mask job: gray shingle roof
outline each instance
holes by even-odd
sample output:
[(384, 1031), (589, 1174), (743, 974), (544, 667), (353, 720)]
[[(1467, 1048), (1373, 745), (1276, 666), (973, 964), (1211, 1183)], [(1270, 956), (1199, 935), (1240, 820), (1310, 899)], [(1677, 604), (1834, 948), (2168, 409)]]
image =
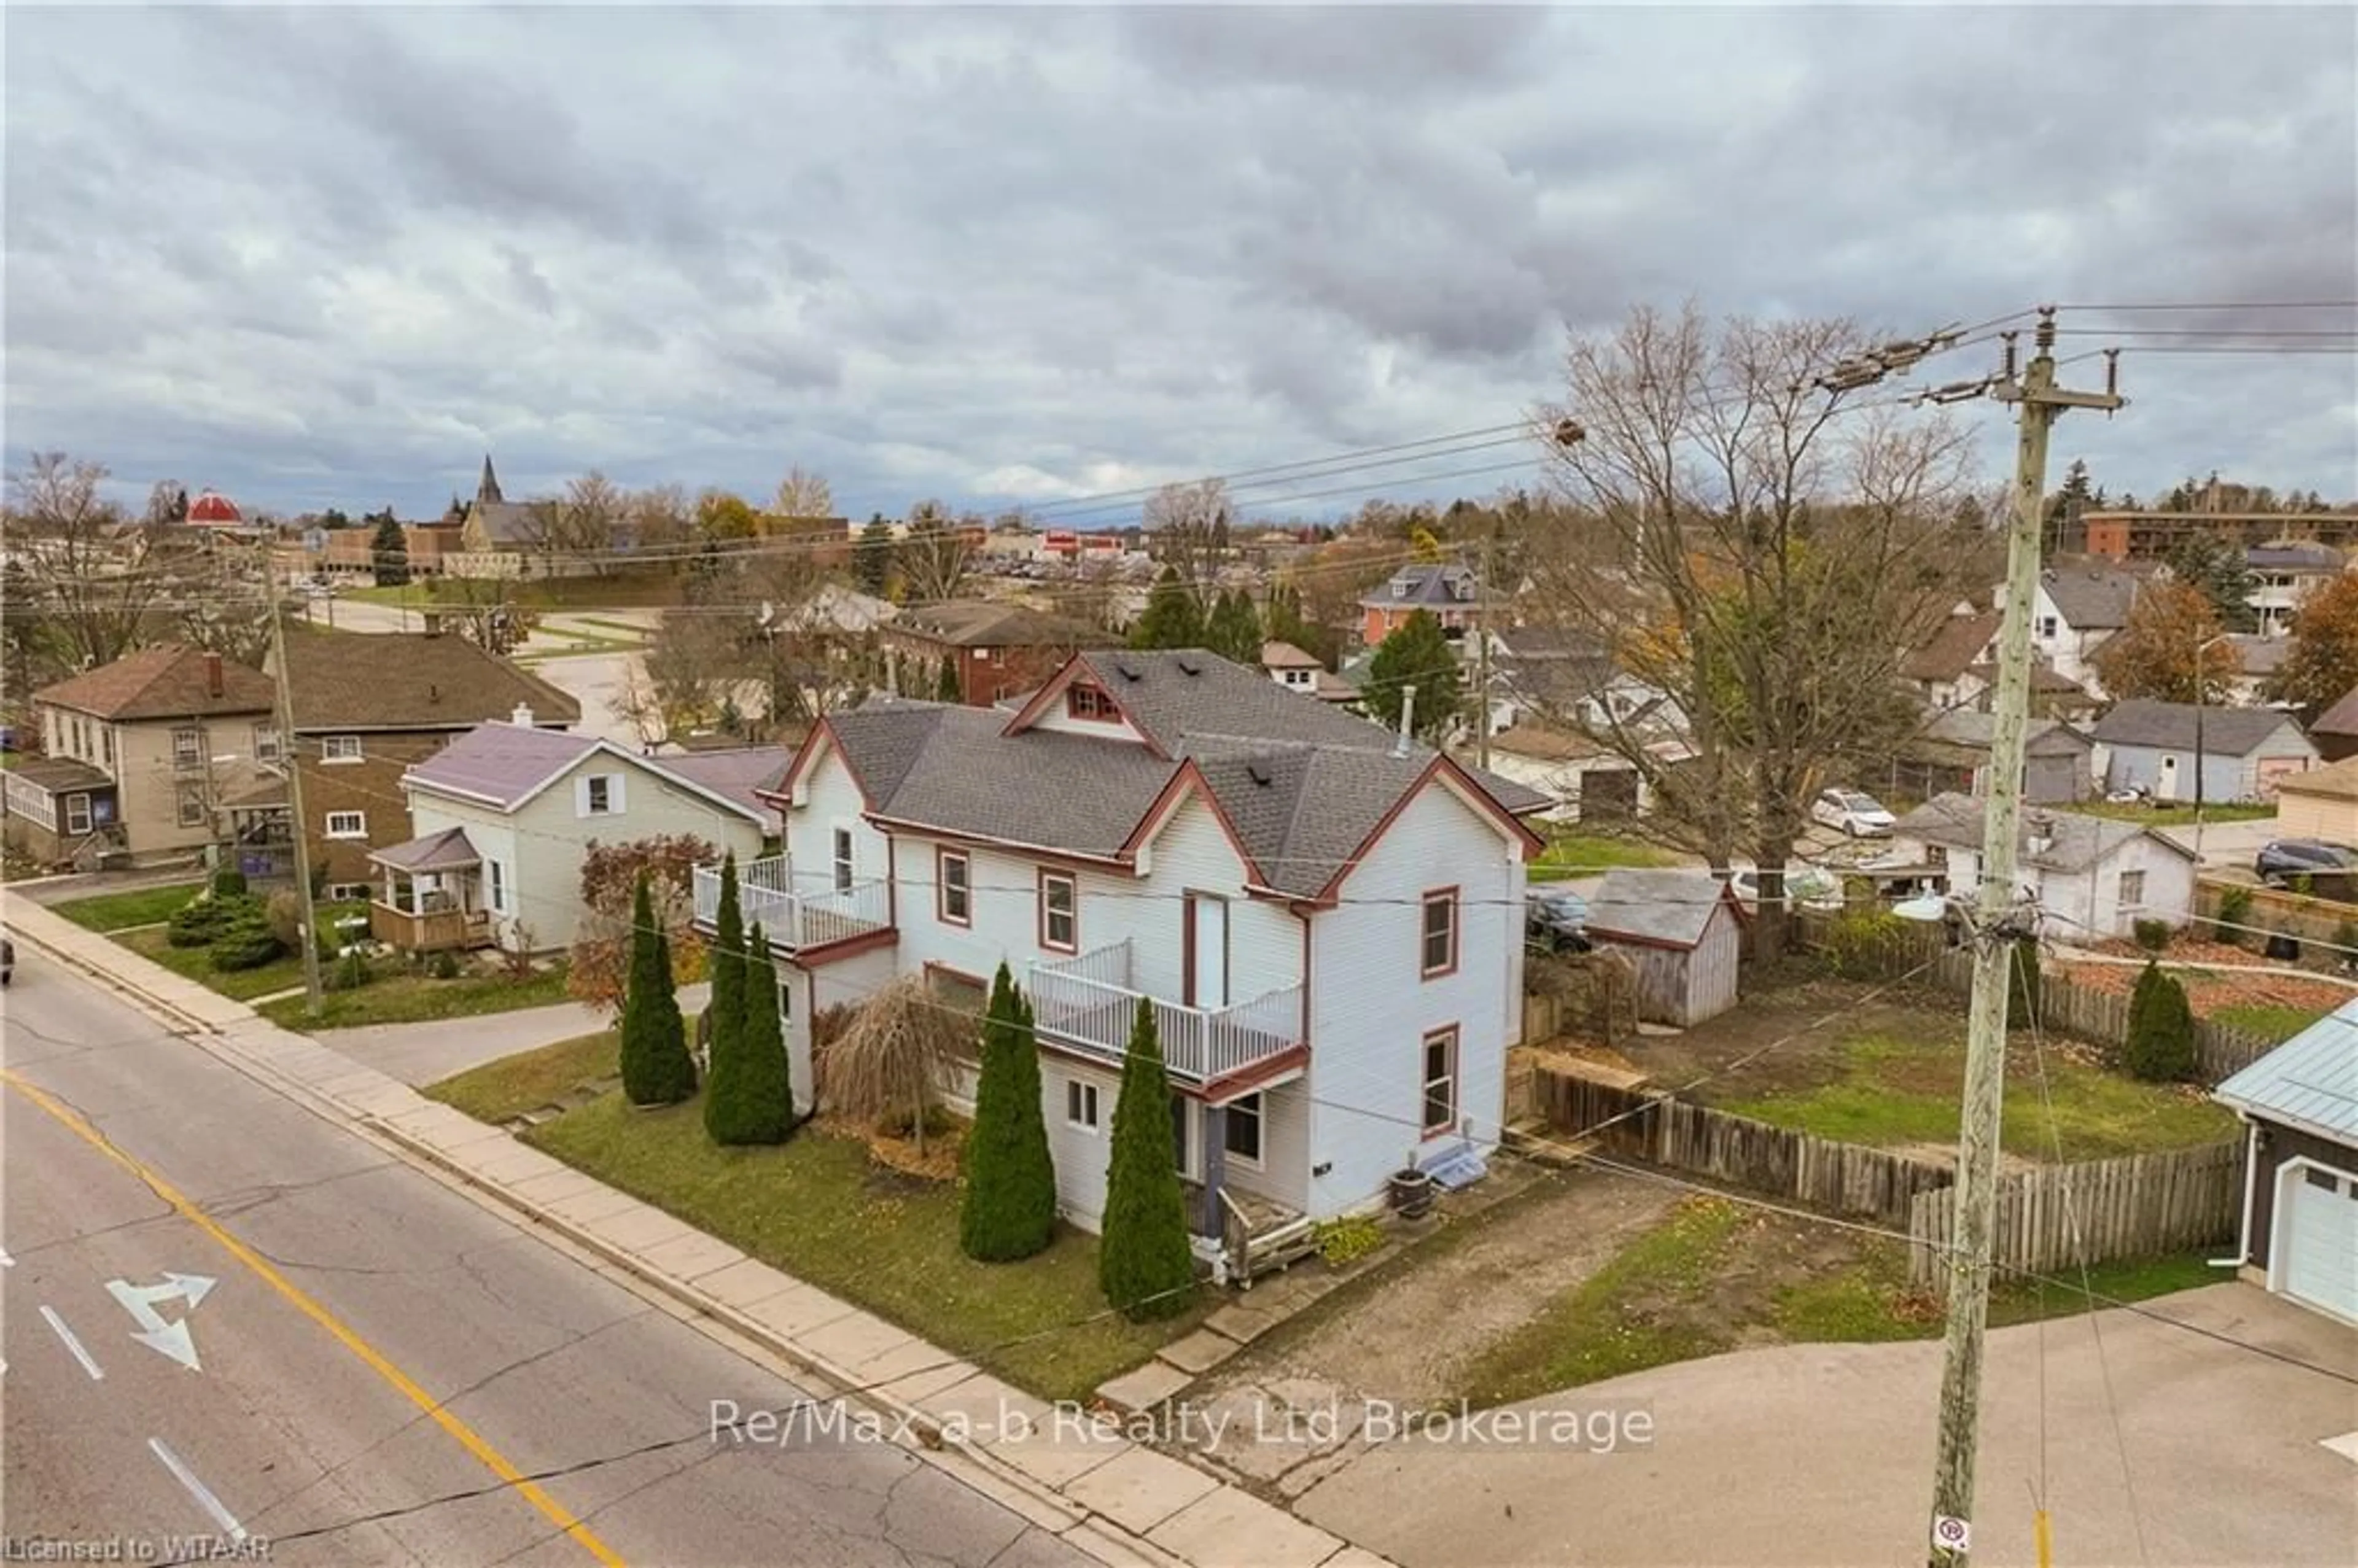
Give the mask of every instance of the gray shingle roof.
[(2079, 631), (2117, 629), (2125, 625), (2141, 581), (2135, 573), (2113, 568), (2071, 567), (2049, 568), (2041, 573), (2041, 583), (2061, 616), (2072, 628)]
[(415, 873), (462, 869), (481, 864), (481, 857), (463, 828), (455, 827), (369, 853), (370, 861), (401, 871)]
[(406, 770), (405, 781), (481, 798), (504, 810), (512, 807), (600, 747), (598, 740), (589, 735), (517, 726), (511, 722), (485, 723), (458, 737), (431, 758)]
[(2301, 1129), (2339, 1142), (2358, 1146), (2358, 1000), (2353, 1000), (2217, 1086), (2212, 1098), (2239, 1110)]
[(2245, 564), (2252, 570), (2335, 572), (2344, 569), (2346, 563), (2342, 552), (2329, 546), (2309, 542), (2291, 541), (2248, 546), (2244, 551)]
[[(1390, 731), (1285, 691), (1263, 675), (1200, 650), (1085, 654), (1078, 660), (1168, 757), (1130, 741), (1033, 728), (1010, 736), (1005, 711), (884, 697), (827, 720), (855, 776), (880, 815), (928, 827), (1079, 853), (1108, 855), (1120, 849), (1184, 762), (1194, 761), (1272, 888), (1306, 896), (1317, 894), (1433, 761), (1433, 751), (1416, 744), (1396, 758)], [(1476, 782), (1511, 812), (1542, 808), (1546, 797), (1493, 775), (1476, 775)]]
[[(1994, 741), (1995, 715), (1975, 710), (1958, 709), (1942, 712), (1925, 724), (1924, 738), (1967, 748), (1987, 750)], [(2033, 718), (2027, 722), (2026, 746), (2028, 755), (2084, 753), (2093, 749), (2089, 736), (2058, 720)]]
[(1471, 569), (1462, 566), (1421, 564), (1403, 568), (1359, 600), (1363, 607), (1403, 608), (1463, 606), (1476, 601), (1479, 583)]
[(756, 792), (777, 784), (791, 759), (785, 748), (776, 746), (758, 746), (709, 751), (648, 760), (655, 771), (682, 778), (726, 798), (764, 819), (773, 831), (776, 818)]
[(2323, 711), (2309, 727), (2311, 733), (2342, 736), (2358, 735), (2358, 687), (2353, 687)]
[[(2084, 871), (2103, 861), (2132, 840), (2147, 837), (2190, 860), (2188, 850), (2136, 824), (2032, 807), (2023, 811), (2017, 838), (2021, 864), (2066, 873)], [(1980, 852), (1984, 842), (1984, 803), (1969, 795), (1947, 792), (1900, 817), (1894, 827), (1894, 837)], [(2033, 852), (2033, 824), (2042, 818), (2047, 824), (2048, 847)]]
[(1610, 872), (1589, 896), (1589, 934), (1605, 940), (1618, 936), (1691, 948), (1701, 943), (1714, 911), (1725, 905), (1730, 893), (1726, 883), (1706, 871), (1678, 870), (1622, 870)]
[(2194, 747), (2197, 714), (2201, 714), (2202, 750), (2209, 755), (2248, 756), (2281, 730), (2291, 730), (2287, 753), (2298, 753), (2308, 749), (2291, 718), (2275, 709), (2206, 706), (2134, 699), (2118, 703), (2094, 724), (2091, 732), (2094, 740), (2107, 746), (2191, 751)]

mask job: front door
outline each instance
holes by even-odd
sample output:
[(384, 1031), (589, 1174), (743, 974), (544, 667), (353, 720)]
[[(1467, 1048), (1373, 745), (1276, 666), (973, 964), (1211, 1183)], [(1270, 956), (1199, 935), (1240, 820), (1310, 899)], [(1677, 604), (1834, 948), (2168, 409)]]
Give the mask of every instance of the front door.
[(2171, 802), (2179, 799), (2179, 760), (2174, 754), (2165, 754), (2159, 761), (2158, 773), (2155, 794), (2159, 801)]
[(1203, 1011), (1218, 1011), (1228, 1004), (1228, 912), (1226, 901), (1206, 895), (1186, 894), (1187, 931), (1187, 967), (1185, 1004)]

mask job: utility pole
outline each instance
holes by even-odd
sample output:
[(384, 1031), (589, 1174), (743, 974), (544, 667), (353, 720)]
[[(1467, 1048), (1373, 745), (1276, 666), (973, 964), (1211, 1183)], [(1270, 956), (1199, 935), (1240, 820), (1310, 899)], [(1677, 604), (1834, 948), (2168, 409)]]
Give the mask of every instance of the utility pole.
[(1476, 635), (1476, 764), (1487, 771), (1491, 763), (1491, 659), (1489, 607), (1497, 532), (1496, 521), (1486, 536), (1481, 554), (1482, 568), (1476, 585), (1475, 624)]
[(2034, 356), (2017, 383), (2015, 376), (2015, 332), (2006, 333), (2006, 365), (1993, 396), (2017, 405), (2019, 436), (1991, 751), (1991, 780), (1980, 866), (1977, 910), (1967, 926), (1974, 943), (1964, 1104), (1961, 1128), (1929, 1568), (1963, 1568), (1969, 1559), (1979, 1411), (1995, 1219), (2009, 977), (2017, 938), (2032, 934), (2032, 922), (2016, 907), (2019, 821), (2031, 673), (2030, 626), (2039, 579), (2045, 478), (2050, 427), (2064, 408), (2118, 409), (2112, 373), (2104, 394), (2065, 391), (2055, 384), (2054, 309), (2039, 309)]
[(276, 719), (279, 731), (279, 754), (287, 773), (296, 886), (300, 914), (300, 946), (308, 1012), (315, 1016), (321, 1009), (323, 995), (307, 821), (304, 807), (297, 742), (294, 729), (290, 664), (285, 635), (282, 597), (274, 563), (265, 554), (263, 575), (270, 606), (276, 692)]

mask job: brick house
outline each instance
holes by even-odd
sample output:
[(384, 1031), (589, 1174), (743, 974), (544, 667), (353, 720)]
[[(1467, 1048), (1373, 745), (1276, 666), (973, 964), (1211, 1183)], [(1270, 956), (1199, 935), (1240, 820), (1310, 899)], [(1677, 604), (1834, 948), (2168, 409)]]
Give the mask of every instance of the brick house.
[(32, 707), (46, 753), (7, 773), (5, 788), (6, 839), (10, 846), (45, 863), (124, 851), (136, 863), (196, 854), (213, 842), (221, 797), (276, 757), (273, 682), (261, 672), (191, 647), (166, 645), (148, 648), (34, 692)]
[(301, 773), (305, 824), (315, 869), (332, 889), (349, 889), (364, 898), (374, 877), (369, 852), (412, 838), (410, 812), (401, 782), (404, 773), (482, 722), (523, 717), (537, 727), (565, 730), (579, 721), (578, 699), (430, 620), (427, 632), (359, 634), (290, 629), (287, 636), (294, 756)]
[(884, 643), (898, 660), (898, 685), (904, 695), (931, 698), (943, 693), (941, 672), (946, 665), (954, 673), (959, 703), (981, 708), (1036, 689), (1079, 651), (1120, 645), (1119, 638), (1096, 627), (1019, 605), (982, 600), (962, 600), (916, 609), (905, 609), (882, 628)]

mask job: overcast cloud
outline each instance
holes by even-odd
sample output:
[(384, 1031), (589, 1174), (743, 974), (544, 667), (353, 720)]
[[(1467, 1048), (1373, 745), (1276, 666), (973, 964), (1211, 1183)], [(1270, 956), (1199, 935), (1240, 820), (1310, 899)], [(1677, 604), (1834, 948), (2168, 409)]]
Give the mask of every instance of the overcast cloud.
[[(1840, 314), (1909, 333), (2041, 303), (2358, 299), (2358, 18), (2349, 9), (1156, 9), (1152, 10), (30, 9), (5, 12), (7, 456), (56, 447), (107, 462), (134, 504), (161, 477), (286, 512), (336, 505), (431, 515), (493, 453), (512, 497), (550, 490), (594, 465), (624, 482), (718, 483), (764, 498), (790, 462), (829, 476), (841, 511), (898, 513), (927, 494), (990, 510), (1497, 426), (1555, 392), (1564, 331), (1607, 328), (1630, 304), (1697, 298), (1713, 312)], [(2107, 487), (2151, 495), (2192, 472), (2358, 498), (2358, 359), (2340, 354), (2129, 354), (2125, 416), (2066, 417), (2055, 458), (2084, 456)], [(1509, 460), (1497, 450), (1243, 494), (1271, 512), (1323, 512), (1357, 500), (1303, 491), (1484, 493), (1515, 474), (1394, 481)], [(2228, 325), (2349, 330), (2348, 311), (2241, 313)], [(2079, 313), (2066, 327), (2208, 327), (2219, 319)], [(1989, 368), (1984, 348), (1942, 361), (1942, 380)], [(1985, 406), (1993, 472), (2004, 457), (2003, 411)]]

